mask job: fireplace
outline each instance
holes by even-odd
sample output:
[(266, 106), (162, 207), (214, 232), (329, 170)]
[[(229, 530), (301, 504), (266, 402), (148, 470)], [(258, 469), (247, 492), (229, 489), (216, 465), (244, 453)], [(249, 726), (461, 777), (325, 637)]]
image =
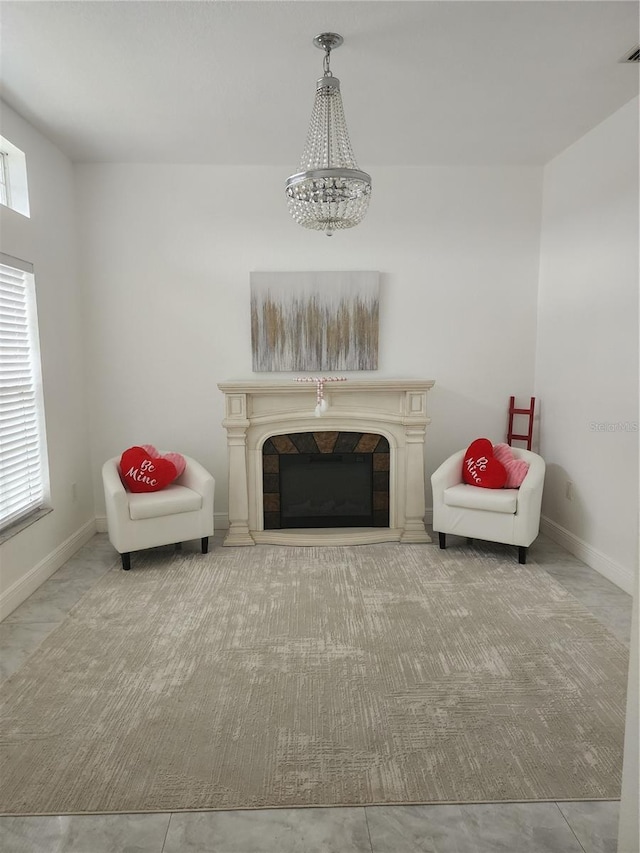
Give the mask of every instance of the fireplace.
[(389, 479), (390, 457), (388, 440), (381, 435), (351, 432), (316, 431), (273, 436), (264, 443), (262, 451), (264, 530), (299, 528), (389, 527)]
[[(353, 379), (325, 386), (326, 411), (316, 417), (316, 390), (311, 384), (284, 380), (229, 381), (218, 384), (224, 394), (229, 468), (229, 525), (225, 546), (254, 545), (258, 543), (313, 546), (389, 542), (422, 543), (431, 541), (425, 529), (425, 436), (429, 419), (426, 414), (427, 392), (435, 383), (427, 379)], [(341, 507), (342, 520), (330, 516), (329, 504), (344, 497), (343, 487), (331, 485), (340, 467), (351, 466), (351, 473), (362, 482), (369, 476), (365, 471), (370, 464), (371, 509), (360, 507), (349, 514), (347, 506)], [(306, 466), (323, 470), (321, 486), (329, 490), (323, 501), (287, 496), (287, 479), (293, 476), (293, 487), (297, 490)], [(284, 456), (311, 457), (305, 461), (285, 461), (285, 519), (282, 515), (281, 463)], [(317, 457), (343, 456), (344, 460), (318, 461)], [(311, 500), (307, 514), (300, 505)], [(346, 459), (353, 453), (357, 461)]]

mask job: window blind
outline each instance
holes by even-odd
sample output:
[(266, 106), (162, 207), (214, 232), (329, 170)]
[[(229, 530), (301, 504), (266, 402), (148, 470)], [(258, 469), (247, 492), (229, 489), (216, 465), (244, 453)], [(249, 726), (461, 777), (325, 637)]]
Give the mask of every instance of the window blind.
[(41, 507), (44, 499), (44, 450), (42, 442), (42, 399), (40, 387), (40, 366), (32, 266), (0, 253), (0, 530)]

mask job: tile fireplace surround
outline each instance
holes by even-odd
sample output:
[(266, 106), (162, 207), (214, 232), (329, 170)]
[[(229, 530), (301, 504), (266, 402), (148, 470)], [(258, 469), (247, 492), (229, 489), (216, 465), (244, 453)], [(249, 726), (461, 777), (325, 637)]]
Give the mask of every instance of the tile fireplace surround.
[[(368, 544), (386, 541), (409, 543), (424, 543), (432, 541), (425, 530), (425, 432), (430, 420), (426, 414), (427, 392), (434, 384), (433, 380), (401, 379), (349, 379), (344, 382), (325, 384), (324, 396), (329, 408), (321, 417), (315, 417), (316, 389), (314, 383), (299, 383), (295, 381), (229, 381), (217, 385), (225, 395), (225, 417), (223, 424), (227, 431), (229, 466), (229, 528), (224, 544), (228, 546), (245, 546), (260, 543), (287, 545), (313, 545)], [(389, 527), (278, 529), (264, 530), (262, 450), (265, 441), (273, 436), (319, 431), (330, 431), (380, 434), (389, 441)]]

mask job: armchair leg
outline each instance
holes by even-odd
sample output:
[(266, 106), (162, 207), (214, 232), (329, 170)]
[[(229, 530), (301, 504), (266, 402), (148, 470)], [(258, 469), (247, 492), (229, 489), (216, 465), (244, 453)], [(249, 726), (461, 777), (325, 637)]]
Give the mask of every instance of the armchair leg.
[(202, 537), (201, 542), (201, 548), (202, 554), (204, 554), (208, 553), (208, 551), (209, 537)]
[(131, 556), (129, 552), (126, 552), (121, 554), (122, 565), (122, 569), (127, 571), (131, 569), (131, 565), (130, 558)]
[(441, 532), (440, 531), (438, 535), (439, 537), (439, 545), (440, 549), (445, 549), (446, 547), (446, 534)]
[(528, 548), (525, 546), (518, 546), (518, 560), (519, 564), (526, 564), (527, 554)]

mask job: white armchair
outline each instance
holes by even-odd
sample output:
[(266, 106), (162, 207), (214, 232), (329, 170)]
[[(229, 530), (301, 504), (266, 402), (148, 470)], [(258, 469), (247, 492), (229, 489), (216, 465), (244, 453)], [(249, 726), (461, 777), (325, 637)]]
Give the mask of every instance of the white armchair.
[(102, 470), (109, 538), (112, 544), (121, 555), (123, 569), (130, 570), (130, 552), (163, 545), (201, 539), (201, 553), (208, 553), (208, 537), (214, 533), (213, 507), (215, 482), (212, 476), (194, 459), (184, 455), (186, 463), (185, 469), (179, 478), (162, 490), (154, 492), (132, 493), (126, 490), (120, 478), (119, 469), (120, 457), (111, 458), (104, 463)]
[(466, 450), (459, 451), (444, 461), (431, 477), (433, 496), (433, 530), (439, 534), (439, 548), (446, 549), (446, 533), (518, 546), (519, 563), (526, 564), (527, 547), (535, 540), (539, 531), (542, 496), (546, 462), (537, 454), (520, 448), (512, 447), (513, 456), (529, 462), (529, 470), (519, 489), (487, 489), (465, 484), (462, 475), (463, 460)]

